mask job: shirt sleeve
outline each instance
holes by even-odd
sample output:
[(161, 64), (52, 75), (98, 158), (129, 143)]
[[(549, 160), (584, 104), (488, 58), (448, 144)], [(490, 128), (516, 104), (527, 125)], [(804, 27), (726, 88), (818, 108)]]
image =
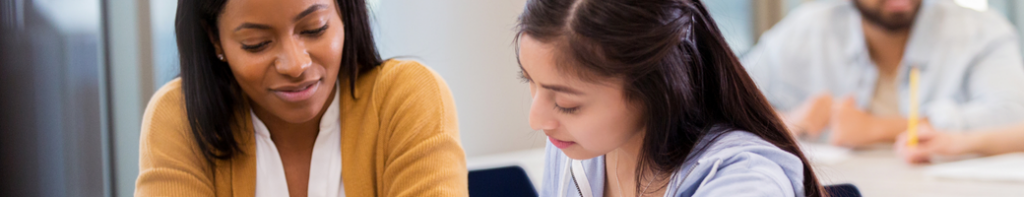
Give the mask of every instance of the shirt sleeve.
[(385, 143), (384, 158), (384, 172), (381, 185), (382, 196), (468, 196), (467, 170), (464, 153), (460, 143), (455, 105), (450, 91), (444, 81), (437, 74), (416, 62), (404, 62), (396, 65), (392, 72), (385, 72), (377, 84), (387, 89), (375, 89), (377, 95), (382, 95), (378, 99), (381, 130), (386, 135), (390, 136)]
[(938, 99), (924, 106), (926, 111), (923, 112), (936, 127), (948, 130), (967, 130), (1015, 123), (1024, 120), (1024, 62), (1022, 62), (1021, 52), (1016, 35), (1008, 33), (996, 39), (991, 40), (974, 61), (973, 65), (966, 70), (967, 74), (964, 86), (967, 93), (965, 100), (959, 101), (952, 98)]

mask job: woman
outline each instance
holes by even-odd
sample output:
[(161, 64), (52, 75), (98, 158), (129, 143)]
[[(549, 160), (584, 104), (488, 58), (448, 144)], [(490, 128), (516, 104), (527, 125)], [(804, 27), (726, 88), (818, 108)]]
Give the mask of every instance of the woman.
[(532, 129), (543, 130), (549, 139), (542, 196), (823, 196), (822, 188), (794, 140), (729, 48), (701, 1), (677, 0), (632, 1), (628, 0), (530, 0), (519, 20), (518, 55), (524, 79), (529, 83), (533, 100), (529, 119)]
[(455, 109), (450, 92), (443, 80), (428, 68), (411, 61), (381, 60), (375, 47), (364, 2), (359, 0), (337, 0), (282, 1), (266, 0), (181, 0), (177, 11), (176, 30), (181, 66), (181, 77), (166, 84), (152, 98), (145, 113), (140, 144), (140, 172), (136, 187), (137, 196), (467, 196), (467, 175), (463, 152), (459, 143)]
[(980, 156), (989, 156), (1017, 152), (1024, 152), (1024, 131), (1024, 124), (1009, 125), (963, 132), (940, 130), (935, 129), (925, 120), (918, 128), (918, 146), (913, 148), (907, 147), (907, 133), (900, 134), (894, 146), (899, 154), (907, 163), (916, 164), (931, 163), (933, 159), (938, 160), (952, 160)]

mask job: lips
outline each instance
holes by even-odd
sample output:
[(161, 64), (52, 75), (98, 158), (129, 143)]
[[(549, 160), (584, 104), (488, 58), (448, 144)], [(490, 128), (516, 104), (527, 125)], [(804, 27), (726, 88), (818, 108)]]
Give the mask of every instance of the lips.
[(905, 12), (910, 11), (913, 9), (913, 5), (911, 1), (912, 0), (888, 0), (883, 3), (883, 5), (886, 9), (887, 10), (891, 12)]
[(574, 142), (568, 141), (564, 141), (556, 139), (552, 137), (548, 137), (552, 144), (557, 147), (557, 148), (562, 149), (566, 148), (576, 143)]
[(304, 101), (310, 99), (321, 85), (321, 80), (311, 80), (299, 84), (282, 86), (271, 88), (271, 92), (275, 95), (283, 100), (290, 102), (297, 102)]

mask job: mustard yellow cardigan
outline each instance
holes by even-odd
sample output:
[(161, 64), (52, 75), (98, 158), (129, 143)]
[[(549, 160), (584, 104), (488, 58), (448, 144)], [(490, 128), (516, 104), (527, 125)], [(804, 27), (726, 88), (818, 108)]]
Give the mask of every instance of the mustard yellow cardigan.
[[(350, 94), (349, 84), (343, 80), (340, 90), (342, 173), (345, 195), (352, 197), (375, 196), (468, 196), (467, 173), (464, 153), (459, 140), (455, 106), (449, 89), (441, 77), (426, 67), (416, 62), (391, 60), (359, 77), (355, 87), (355, 100)], [(237, 135), (242, 152), (229, 160), (216, 161), (216, 167), (211, 170), (196, 145), (188, 124), (180, 77), (166, 84), (153, 96), (146, 109), (142, 124), (140, 144), (140, 170), (136, 185), (135, 196), (254, 196), (256, 176), (255, 138), (248, 108), (240, 110)]]

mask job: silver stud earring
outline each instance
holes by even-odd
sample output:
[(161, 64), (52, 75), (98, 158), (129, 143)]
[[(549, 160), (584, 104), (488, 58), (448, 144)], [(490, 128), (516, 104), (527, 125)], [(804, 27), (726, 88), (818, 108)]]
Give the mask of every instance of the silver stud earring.
[(226, 60), (225, 59), (224, 55), (222, 54), (217, 54), (217, 58), (222, 61)]

